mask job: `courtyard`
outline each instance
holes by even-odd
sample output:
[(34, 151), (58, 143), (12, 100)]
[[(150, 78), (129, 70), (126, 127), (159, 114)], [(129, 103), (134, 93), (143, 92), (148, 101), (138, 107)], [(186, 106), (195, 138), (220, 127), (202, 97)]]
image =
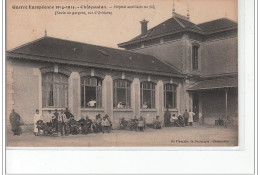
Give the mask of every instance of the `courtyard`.
[(227, 129), (222, 126), (210, 126), (200, 125), (195, 123), (195, 126), (179, 127), (164, 127), (161, 129), (157, 129), (147, 128), (144, 132), (140, 132), (125, 130), (112, 130), (111, 133), (93, 133), (85, 135), (81, 134), (77, 135), (61, 136), (34, 136), (30, 129), (23, 128), (23, 134), (20, 136), (13, 136), (9, 127), (6, 128), (6, 143), (7, 147), (128, 147), (126, 146), (133, 147), (139, 146), (142, 147), (149, 146), (153, 147), (164, 146), (238, 146), (238, 126), (229, 126)]

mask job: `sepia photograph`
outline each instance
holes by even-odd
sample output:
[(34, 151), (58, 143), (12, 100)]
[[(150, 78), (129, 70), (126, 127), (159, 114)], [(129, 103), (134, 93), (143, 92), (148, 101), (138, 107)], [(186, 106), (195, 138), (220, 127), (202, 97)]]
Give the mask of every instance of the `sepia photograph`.
[(5, 110), (6, 146), (11, 147), (235, 147), (239, 146), (239, 128), (238, 73), (238, 0), (114, 0), (86, 0), (70, 1), (62, 0), (58, 1), (44, 0), (7, 0), (6, 5), (6, 55), (5, 62), (6, 70), (5, 74), (6, 102)]

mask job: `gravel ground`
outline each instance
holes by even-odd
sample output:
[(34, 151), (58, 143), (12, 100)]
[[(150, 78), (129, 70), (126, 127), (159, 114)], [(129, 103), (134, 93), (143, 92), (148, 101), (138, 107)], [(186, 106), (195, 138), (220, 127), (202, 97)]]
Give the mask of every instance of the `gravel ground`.
[(161, 129), (156, 130), (151, 128), (146, 128), (145, 132), (141, 132), (122, 130), (114, 130), (110, 133), (93, 133), (86, 135), (74, 135), (54, 137), (55, 136), (35, 136), (30, 132), (24, 131), (21, 136), (13, 136), (9, 128), (6, 132), (6, 142), (7, 146), (12, 147), (80, 147), (93, 147), (97, 146), (101, 147), (108, 146), (118, 146), (123, 147), (130, 146), (128, 147), (137, 146), (237, 146), (238, 142), (238, 128), (234, 126), (227, 128), (222, 127), (224, 126), (203, 126), (194, 124), (194, 126), (182, 127), (165, 127)]

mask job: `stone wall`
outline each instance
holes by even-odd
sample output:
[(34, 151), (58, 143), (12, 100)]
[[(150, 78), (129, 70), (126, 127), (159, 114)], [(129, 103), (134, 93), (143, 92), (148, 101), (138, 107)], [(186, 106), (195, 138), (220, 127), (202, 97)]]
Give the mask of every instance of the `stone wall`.
[(13, 70), (13, 99), (14, 103), (13, 108), (14, 106), (15, 111), (19, 113), (25, 123), (33, 123), (33, 117), (35, 113), (35, 109), (39, 109), (39, 84), (41, 84), (41, 79), (39, 78), (37, 68), (35, 68), (33, 64), (29, 64), (22, 62), (12, 62)]
[[(97, 114), (103, 115), (108, 114), (113, 122), (114, 127), (119, 127), (119, 121), (123, 116), (127, 119), (139, 118), (142, 114), (144, 117), (148, 116), (147, 121), (151, 123), (153, 119), (156, 115), (160, 115), (162, 120), (165, 109), (164, 108), (164, 93), (163, 89), (164, 83), (171, 82), (178, 85), (177, 96), (177, 108), (173, 111), (178, 113), (178, 109), (181, 105), (178, 103), (183, 103), (180, 95), (183, 91), (182, 86), (182, 80), (175, 77), (158, 76), (133, 73), (129, 73), (125, 74), (124, 72), (108, 70), (104, 70), (87, 67), (74, 66), (39, 62), (35, 62), (22, 60), (10, 59), (8, 66), (8, 79), (7, 84), (9, 97), (6, 99), (8, 100), (7, 104), (13, 104), (14, 109), (19, 113), (26, 124), (33, 124), (33, 117), (35, 113), (35, 109), (39, 109), (43, 116), (47, 114), (48, 110), (54, 111), (57, 107), (42, 107), (42, 71), (59, 72), (67, 71), (69, 87), (68, 90), (68, 106), (77, 121), (82, 117), (87, 115), (93, 120)], [(101, 76), (103, 80), (102, 85), (102, 108), (81, 108), (80, 77), (86, 75)], [(113, 109), (113, 80), (119, 78), (127, 78), (132, 76), (131, 83), (131, 109)], [(155, 98), (156, 102), (155, 109), (144, 110), (140, 109), (140, 81), (151, 81), (149, 80), (156, 82), (156, 87)], [(9, 105), (7, 114), (9, 117), (11, 105)], [(59, 111), (65, 108), (57, 108)]]
[[(14, 71), (12, 64), (12, 62), (8, 60), (6, 62), (6, 116), (9, 116), (10, 111), (11, 111), (14, 106), (13, 107), (14, 103), (14, 99), (13, 101), (14, 96), (13, 83), (14, 82), (13, 75), (13, 69)], [(6, 124), (9, 125), (10, 125), (9, 118), (7, 121), (6, 119)]]
[(183, 49), (183, 44), (181, 39), (177, 39), (177, 40), (172, 41), (146, 47), (134, 50), (132, 51), (136, 52), (151, 55), (156, 57), (172, 65), (178, 69), (178, 70), (182, 70), (183, 68), (183, 52), (182, 47)]
[[(218, 74), (233, 73), (238, 71), (238, 41), (237, 36), (235, 31), (230, 33), (226, 33), (220, 34), (216, 37), (211, 37), (204, 40), (199, 36), (189, 33), (185, 33), (180, 37), (168, 42), (163, 42), (163, 41), (159, 44), (152, 45), (132, 50), (132, 51), (144, 54), (148, 54), (156, 57), (170, 64), (178, 70), (184, 73), (202, 75), (213, 75)], [(199, 45), (198, 56), (199, 62), (198, 66), (198, 70), (192, 70), (192, 48), (193, 44)]]
[(211, 75), (218, 74), (231, 73), (238, 72), (238, 42), (237, 37), (231, 37), (233, 38), (229, 38), (217, 40), (208, 41), (203, 43), (199, 49), (200, 49), (201, 69), (201, 74), (204, 75)]

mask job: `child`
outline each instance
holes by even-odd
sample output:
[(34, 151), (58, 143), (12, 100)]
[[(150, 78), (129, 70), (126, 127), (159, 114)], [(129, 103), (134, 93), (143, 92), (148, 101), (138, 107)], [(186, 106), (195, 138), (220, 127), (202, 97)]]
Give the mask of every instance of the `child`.
[(38, 136), (39, 129), (37, 127), (37, 122), (41, 120), (42, 122), (43, 120), (43, 119), (41, 115), (40, 113), (39, 115), (39, 111), (40, 110), (36, 109), (36, 114), (34, 116), (34, 135), (37, 136)]

